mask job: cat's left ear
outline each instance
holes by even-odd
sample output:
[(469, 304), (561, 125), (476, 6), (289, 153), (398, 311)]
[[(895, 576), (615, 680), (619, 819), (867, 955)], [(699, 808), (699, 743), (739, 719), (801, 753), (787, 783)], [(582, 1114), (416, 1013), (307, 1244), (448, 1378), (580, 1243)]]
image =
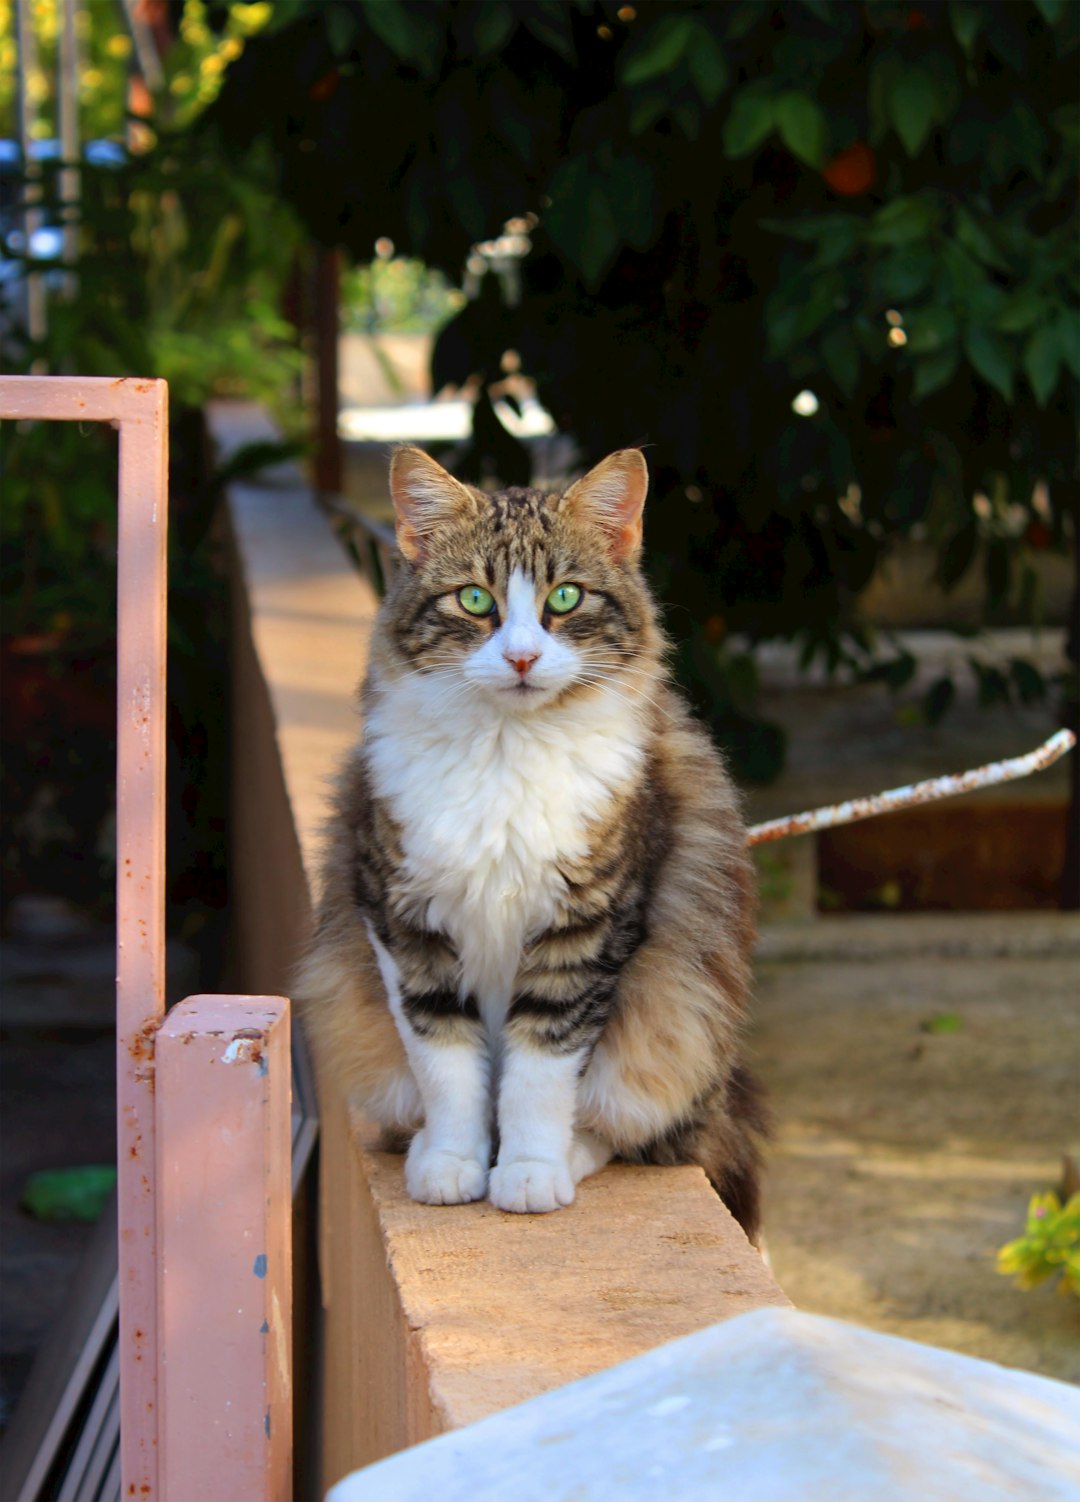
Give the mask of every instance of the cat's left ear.
[(642, 514), (648, 486), (648, 470), (643, 456), (638, 449), (625, 449), (612, 454), (571, 486), (559, 503), (559, 512), (600, 529), (606, 536), (609, 552), (617, 562), (632, 561), (640, 551), (642, 539)]
[(475, 509), (476, 504), (470, 491), (420, 449), (403, 445), (393, 453), (390, 468), (390, 489), (394, 507), (397, 542), (402, 555), (411, 562), (422, 562), (428, 551), (431, 535), (444, 525)]

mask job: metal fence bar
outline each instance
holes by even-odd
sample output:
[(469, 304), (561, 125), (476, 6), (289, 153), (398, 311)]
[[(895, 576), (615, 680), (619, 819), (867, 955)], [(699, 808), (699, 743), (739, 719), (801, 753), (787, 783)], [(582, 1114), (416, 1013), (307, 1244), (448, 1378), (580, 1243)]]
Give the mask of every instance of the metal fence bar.
[(174, 1005), (157, 1036), (158, 1131), (157, 1135), (158, 1241), (161, 1262), (158, 1371), (162, 1502), (287, 1502), (291, 1494), (291, 1255), (289, 1003), (280, 997), (201, 996)]
[(125, 1485), (136, 1498), (157, 1496), (157, 1382), (156, 1231), (154, 1207), (154, 1034), (164, 1014), (165, 650), (168, 422), (166, 382), (157, 380), (66, 377), (0, 377), (0, 416), (4, 418), (107, 422), (119, 429), (117, 786), (117, 1075), (119, 1270), (122, 1462)]
[[(166, 383), (132, 378), (0, 376), (0, 419), (108, 422), (119, 430), (117, 774), (117, 1051), (120, 1456), (123, 1496), (150, 1502), (167, 1494), (177, 1502), (248, 1497), (284, 1502), (291, 1489), (290, 1077), (287, 1003), (278, 998), (201, 998), (185, 1003), (167, 1037), (172, 1075), (156, 1090), (157, 1049), (165, 1007), (165, 779), (168, 419)], [(230, 1217), (208, 1200), (197, 1204), (177, 1239), (175, 1178), (162, 1204), (161, 1171), (202, 1163), (230, 1110), (235, 1118), (226, 1135), (240, 1169), (232, 1195), (251, 1236), (262, 1240), (268, 1278), (244, 1268), (243, 1247), (220, 1246), (212, 1267), (201, 1263), (201, 1288), (187, 1300), (175, 1265), (169, 1278), (161, 1255), (163, 1225), (172, 1244), (195, 1249), (212, 1241), (217, 1221)], [(249, 1430), (257, 1393), (256, 1435), (245, 1434), (243, 1445), (216, 1449), (191, 1430), (189, 1411), (228, 1373), (246, 1403)], [(226, 1319), (201, 1308), (225, 1291), (234, 1307), (237, 1275), (260, 1283), (265, 1312), (238, 1344)], [(230, 1020), (252, 1033), (237, 1059), (217, 1058), (217, 1028)], [(195, 1453), (213, 1453), (217, 1462), (215, 1487), (190, 1483)], [(186, 1397), (163, 1412), (162, 1373), (186, 1384)], [(183, 1025), (206, 1046), (176, 1055), (175, 1032)], [(172, 1367), (162, 1337), (166, 1327), (178, 1342)], [(236, 1061), (252, 1063), (245, 1072), (220, 1067)], [(162, 1438), (172, 1435), (172, 1460), (167, 1462)]]
[(1075, 745), (1076, 738), (1072, 731), (1062, 728), (1041, 745), (1025, 755), (995, 762), (961, 773), (938, 777), (873, 795), (778, 818), (748, 829), (747, 841), (750, 846), (792, 836), (827, 829), (1026, 777), (1050, 766)]

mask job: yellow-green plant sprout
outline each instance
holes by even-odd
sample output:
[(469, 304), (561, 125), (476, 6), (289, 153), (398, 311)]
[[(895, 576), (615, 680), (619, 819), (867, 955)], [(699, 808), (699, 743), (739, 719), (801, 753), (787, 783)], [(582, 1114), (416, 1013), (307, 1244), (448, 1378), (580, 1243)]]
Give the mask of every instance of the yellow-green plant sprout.
[(1072, 1194), (1063, 1207), (1057, 1193), (1034, 1194), (1029, 1204), (1025, 1234), (1000, 1248), (997, 1257), (998, 1272), (1014, 1277), (1019, 1288), (1031, 1288), (1060, 1275), (1059, 1292), (1080, 1297), (1080, 1193)]

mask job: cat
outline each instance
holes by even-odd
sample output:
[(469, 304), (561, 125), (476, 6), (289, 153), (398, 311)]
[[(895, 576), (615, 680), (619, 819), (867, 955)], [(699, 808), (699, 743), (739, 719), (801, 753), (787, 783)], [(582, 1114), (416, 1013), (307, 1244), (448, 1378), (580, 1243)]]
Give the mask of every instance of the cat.
[(406, 1150), (405, 1187), (415, 1200), (447, 1205), (486, 1198), (505, 1212), (549, 1212), (573, 1202), (576, 1183), (611, 1160), (699, 1164), (751, 1239), (759, 1238), (759, 1142), (767, 1126), (760, 1092), (738, 1056), (754, 924), (754, 885), (738, 797), (719, 754), (671, 685), (656, 607), (639, 567), (648, 468), (638, 449), (614, 453), (559, 495), (519, 487), (489, 494), (461, 483), (419, 449), (402, 446), (392, 456), (390, 478), (400, 564), (377, 619), (361, 701), (364, 735), (346, 762), (334, 798), (315, 935), (296, 988), (315, 1045), (366, 1112)]

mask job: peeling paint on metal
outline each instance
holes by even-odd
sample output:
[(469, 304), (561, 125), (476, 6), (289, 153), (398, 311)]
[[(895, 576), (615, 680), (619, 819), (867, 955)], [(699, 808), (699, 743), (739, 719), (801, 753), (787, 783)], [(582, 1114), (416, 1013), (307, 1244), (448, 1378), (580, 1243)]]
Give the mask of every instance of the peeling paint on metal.
[(222, 1057), (222, 1062), (227, 1064), (244, 1063), (255, 1063), (261, 1076), (269, 1072), (265, 1057), (265, 1039), (262, 1033), (253, 1029), (243, 1029), (234, 1034)]
[(1075, 745), (1076, 737), (1070, 730), (1062, 729), (1033, 751), (1025, 755), (992, 763), (962, 773), (944, 776), (882, 792), (878, 794), (784, 817), (753, 826), (747, 831), (747, 842), (751, 846), (791, 836), (813, 832), (916, 806), (1026, 777), (1051, 765)]
[(289, 1338), (276, 1288), (272, 1293), (270, 1316), (275, 1361), (277, 1366), (280, 1390), (286, 1393), (291, 1390), (291, 1382), (289, 1360)]

